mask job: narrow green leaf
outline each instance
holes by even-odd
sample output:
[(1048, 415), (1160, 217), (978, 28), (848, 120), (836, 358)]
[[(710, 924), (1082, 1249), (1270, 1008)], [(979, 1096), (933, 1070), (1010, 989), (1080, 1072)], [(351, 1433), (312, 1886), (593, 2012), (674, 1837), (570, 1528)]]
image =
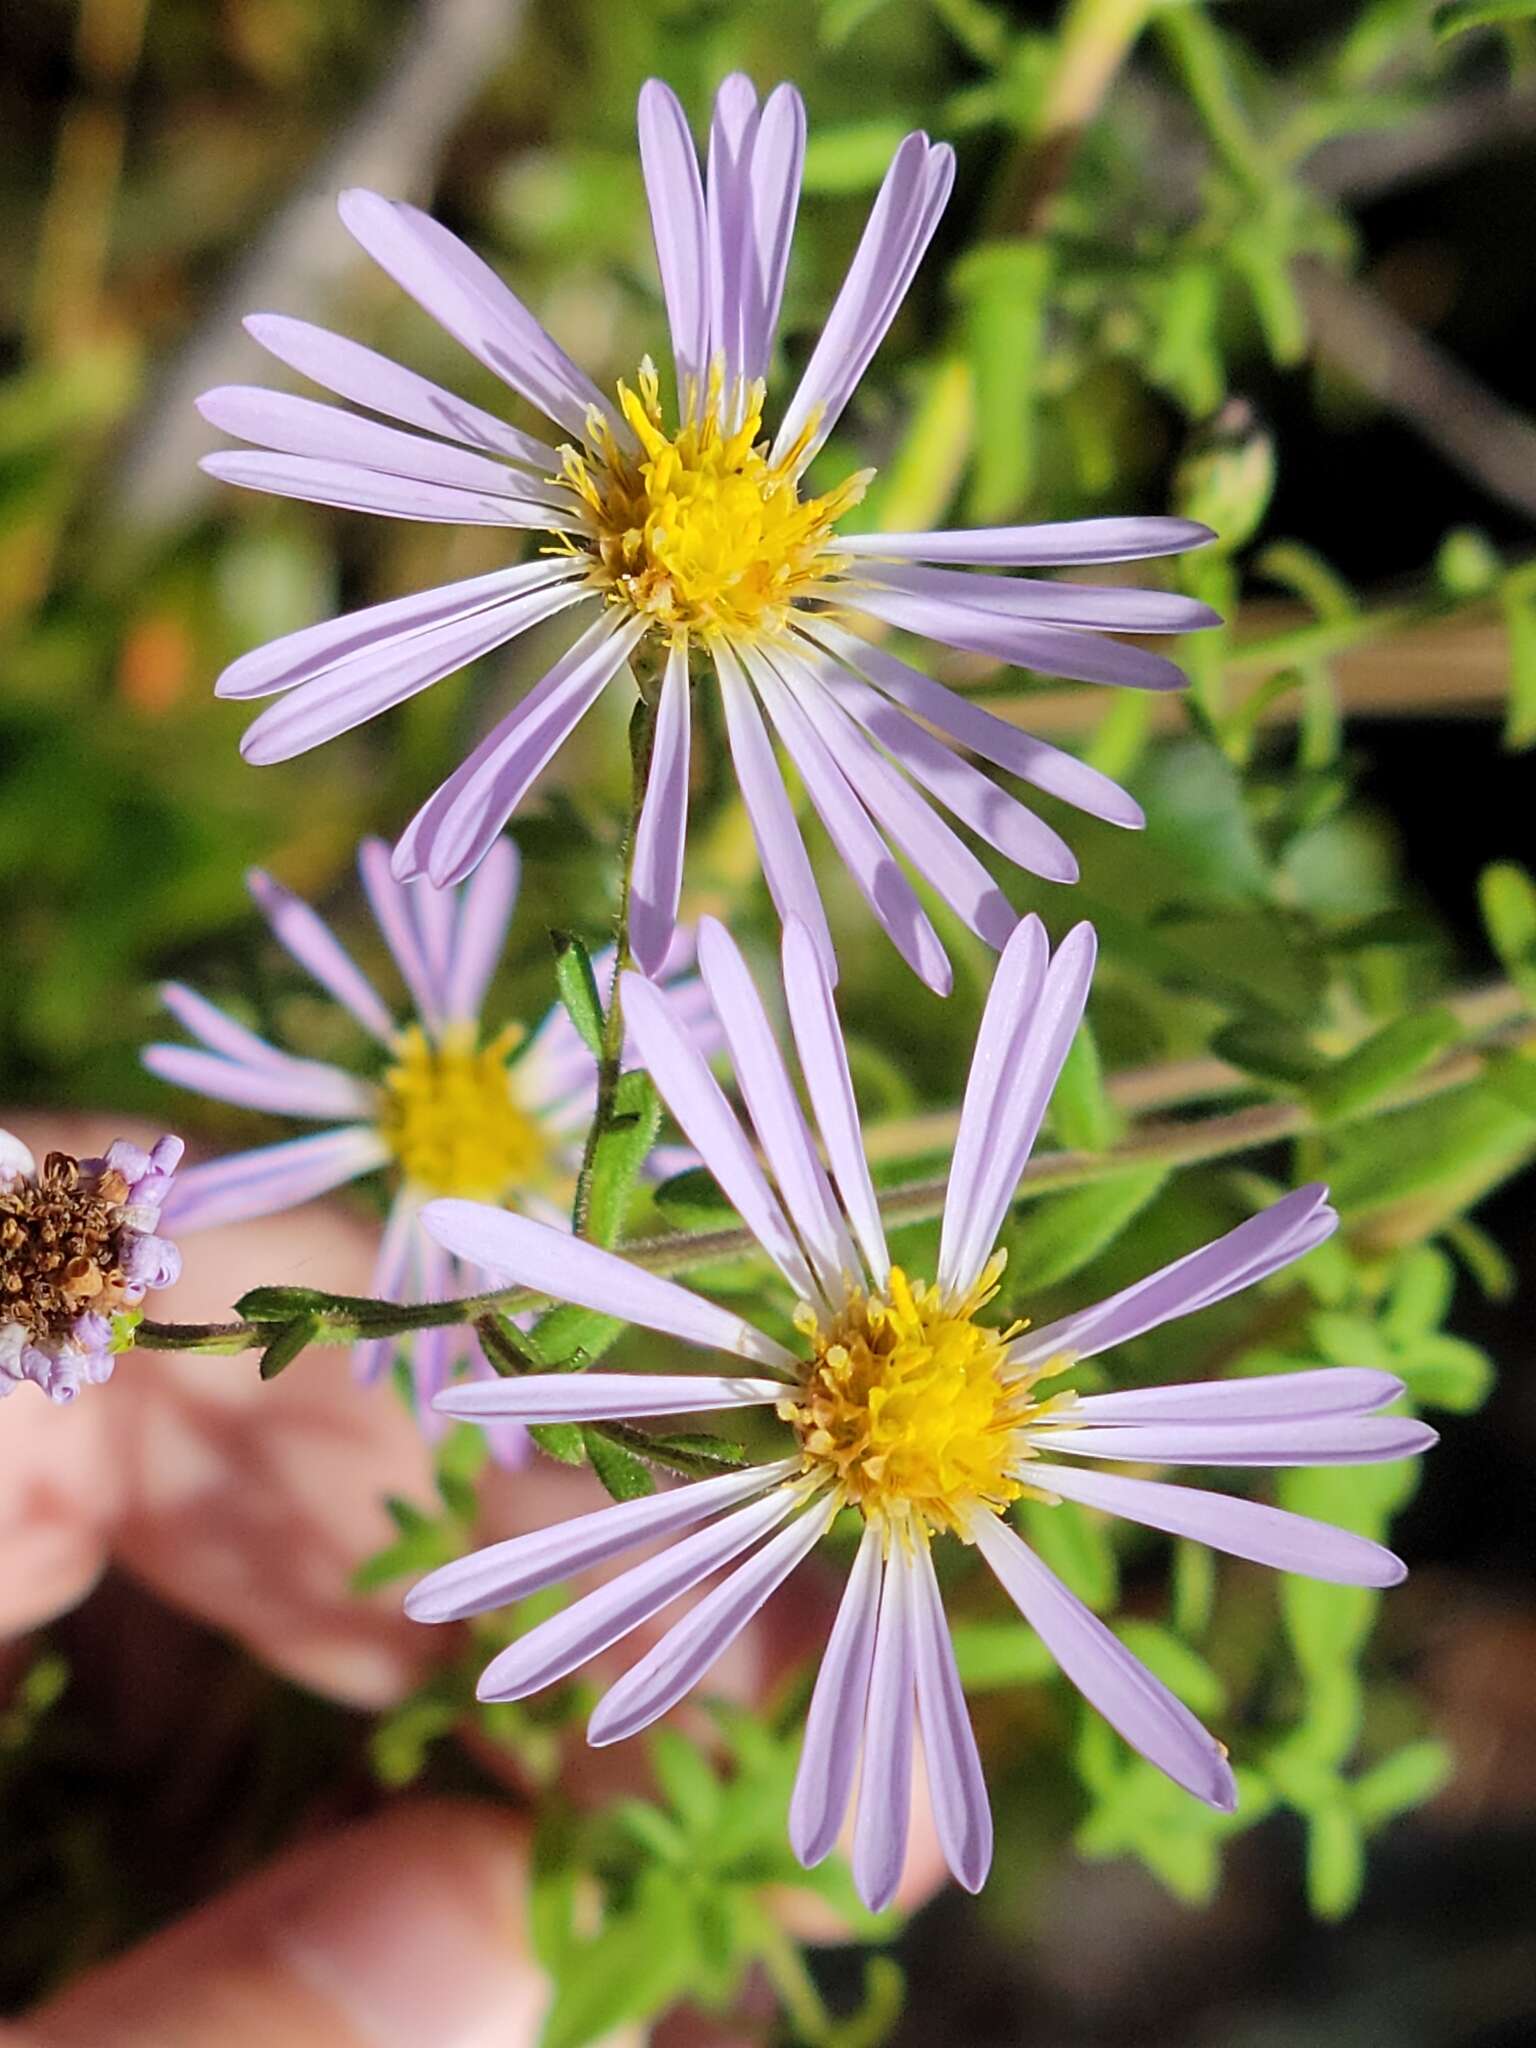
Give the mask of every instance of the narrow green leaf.
[(594, 1056), (600, 1059), (603, 1051), (604, 1013), (588, 951), (581, 940), (569, 932), (553, 931), (551, 937), (555, 960), (556, 981), (561, 999), (581, 1039)]
[(1356, 1116), (1407, 1081), (1462, 1037), (1461, 1025), (1448, 1009), (1437, 1008), (1396, 1018), (1312, 1080), (1306, 1091), (1318, 1115), (1327, 1122)]
[(1008, 1254), (1006, 1280), (1010, 1297), (1057, 1284), (1083, 1268), (1108, 1247), (1157, 1194), (1167, 1179), (1166, 1169), (1157, 1166), (1135, 1169), (1034, 1201), (1011, 1220), (1002, 1238)]
[(1485, 867), (1479, 879), (1479, 902), (1489, 938), (1506, 971), (1530, 1003), (1536, 1006), (1536, 885), (1526, 870), (1511, 861)]
[(649, 1744), (651, 1764), (662, 1792), (689, 1831), (703, 1833), (711, 1827), (719, 1813), (721, 1801), (720, 1781), (695, 1744), (665, 1725), (652, 1734)]
[(1392, 1343), (1406, 1343), (1440, 1329), (1450, 1308), (1455, 1286), (1455, 1270), (1448, 1256), (1432, 1245), (1418, 1245), (1407, 1250), (1398, 1261), (1381, 1325)]
[(1052, 1098), (1049, 1113), (1054, 1133), (1064, 1148), (1088, 1152), (1101, 1152), (1111, 1147), (1124, 1132), (1125, 1121), (1106, 1094), (1096, 1039), (1086, 1018), (1081, 1024), (1061, 1070)]
[(1018, 1508), (1031, 1546), (1081, 1600), (1097, 1612), (1112, 1607), (1118, 1588), (1118, 1572), (1114, 1552), (1103, 1526), (1075, 1503), (1063, 1501), (1053, 1506), (1041, 1501), (1024, 1500)]
[(950, 1634), (962, 1683), (967, 1691), (980, 1693), (1037, 1683), (1052, 1673), (1053, 1660), (1038, 1636), (1021, 1621), (991, 1621), (959, 1619), (951, 1624)]
[(977, 418), (986, 420), (986, 431), (978, 440), (966, 511), (978, 525), (1006, 519), (1026, 501), (1033, 482), (1036, 458), (1036, 415), (1052, 260), (1047, 242), (1021, 239), (986, 243), (972, 248), (952, 272), (952, 284), (964, 307), (964, 333), (975, 384)]
[(600, 1430), (585, 1426), (580, 1432), (587, 1458), (599, 1479), (614, 1500), (623, 1501), (642, 1497), (655, 1492), (655, 1481), (644, 1463), (631, 1452), (604, 1435)]
[(586, 1463), (586, 1449), (581, 1425), (565, 1423), (529, 1424), (529, 1435), (537, 1447), (547, 1455), (566, 1465), (581, 1466)]
[(263, 1382), (273, 1379), (286, 1370), (317, 1337), (322, 1327), (321, 1318), (311, 1314), (297, 1316), (280, 1328), (263, 1351), (258, 1369)]
[(679, 1230), (708, 1231), (733, 1228), (740, 1220), (706, 1167), (696, 1166), (671, 1177), (655, 1190), (654, 1198), (657, 1208), (669, 1224)]
[(1343, 1799), (1312, 1814), (1308, 1824), (1306, 1883), (1309, 1906), (1318, 1918), (1331, 1922), (1345, 1917), (1358, 1901), (1365, 1877), (1364, 1838), (1357, 1818)]
[(1459, 1413), (1472, 1413), (1484, 1404), (1493, 1386), (1494, 1365), (1485, 1352), (1466, 1340), (1444, 1333), (1437, 1333), (1423, 1340), (1398, 1362), (1398, 1368), (1415, 1402)]
[(655, 1141), (660, 1122), (661, 1101), (648, 1075), (637, 1070), (623, 1076), (616, 1093), (613, 1117), (595, 1146), (589, 1187), (587, 1234), (598, 1244), (612, 1246), (622, 1234), (633, 1186)]
[(1266, 1083), (1278, 1085), (1285, 1092), (1308, 1085), (1327, 1064), (1314, 1047), (1304, 1027), (1283, 1019), (1251, 1018), (1224, 1027), (1212, 1040), (1212, 1051), (1247, 1074)]
[(1433, 1798), (1449, 1779), (1453, 1768), (1453, 1757), (1444, 1742), (1428, 1739), (1407, 1745), (1362, 1774), (1351, 1788), (1352, 1805), (1360, 1824), (1369, 1831)]
[(627, 1911), (612, 1913), (601, 1931), (590, 1940), (572, 1945), (556, 1983), (554, 1996), (540, 2039), (540, 2048), (583, 2048), (626, 2024), (658, 2016), (688, 1984), (694, 1964), (690, 1914), (682, 1886), (673, 1875), (653, 1866), (640, 1880)]
[(1503, 608), (1507, 637), (1509, 664), (1509, 692), (1503, 743), (1510, 751), (1523, 751), (1536, 741), (1536, 603), (1524, 590), (1506, 592)]
[(1174, 1694), (1199, 1715), (1209, 1717), (1218, 1714), (1226, 1704), (1226, 1688), (1210, 1664), (1170, 1630), (1155, 1623), (1133, 1620), (1119, 1623), (1114, 1631), (1122, 1641)]
[(1444, 0), (1431, 19), (1436, 38), (1445, 41), (1476, 27), (1509, 25), (1536, 18), (1536, 0)]
[(622, 1320), (577, 1305), (563, 1304), (541, 1316), (531, 1332), (524, 1333), (523, 1341), (533, 1343), (546, 1366), (567, 1369), (586, 1364), (603, 1355), (627, 1327)]

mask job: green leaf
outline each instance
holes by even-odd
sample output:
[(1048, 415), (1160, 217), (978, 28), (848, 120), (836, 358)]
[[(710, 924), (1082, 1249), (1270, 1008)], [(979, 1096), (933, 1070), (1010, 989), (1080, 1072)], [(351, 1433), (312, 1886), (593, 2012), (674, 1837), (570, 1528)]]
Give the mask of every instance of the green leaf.
[(662, 1792), (689, 1832), (706, 1833), (719, 1814), (721, 1799), (720, 1781), (695, 1744), (668, 1727), (655, 1730), (649, 1742), (651, 1764)]
[(1358, 1901), (1365, 1877), (1364, 1839), (1360, 1825), (1349, 1805), (1340, 1800), (1311, 1814), (1308, 1825), (1306, 1868), (1307, 1899), (1315, 1916), (1332, 1922), (1346, 1916)]
[(1158, 1193), (1168, 1177), (1166, 1168), (1154, 1166), (1134, 1169), (1034, 1201), (1010, 1221), (1002, 1238), (1008, 1254), (1006, 1281), (1010, 1296), (1055, 1285), (1083, 1268), (1109, 1246)]
[(1308, 1085), (1326, 1064), (1311, 1042), (1305, 1027), (1284, 1019), (1251, 1018), (1224, 1027), (1212, 1040), (1212, 1051), (1255, 1079), (1280, 1086), (1285, 1092)]
[(981, 1693), (1037, 1683), (1051, 1675), (1055, 1664), (1042, 1642), (1022, 1621), (960, 1620), (951, 1623), (950, 1633), (962, 1684), (967, 1691)]
[(1425, 1197), (1425, 1228), (1468, 1205), (1527, 1157), (1536, 1139), (1536, 1114), (1528, 1113), (1504, 1091), (1480, 1081), (1402, 1109), (1386, 1112), (1334, 1134), (1329, 1176), (1336, 1205), (1346, 1213), (1360, 1215), (1416, 1197)]
[(273, 1379), (286, 1370), (317, 1337), (323, 1326), (320, 1318), (312, 1314), (297, 1315), (277, 1331), (262, 1353), (259, 1370), (260, 1377), (264, 1382)]
[(1352, 1804), (1360, 1824), (1369, 1831), (1433, 1798), (1451, 1777), (1454, 1762), (1449, 1748), (1438, 1740), (1426, 1739), (1407, 1745), (1362, 1774), (1351, 1787)]
[(1468, 1341), (1441, 1332), (1421, 1341), (1411, 1352), (1399, 1360), (1397, 1368), (1416, 1403), (1459, 1413), (1472, 1413), (1484, 1404), (1494, 1384), (1494, 1366), (1487, 1354)]
[(1438, 1330), (1450, 1309), (1455, 1287), (1455, 1270), (1449, 1258), (1434, 1246), (1420, 1245), (1408, 1249), (1398, 1261), (1382, 1321), (1383, 1330), (1393, 1344), (1404, 1344)]
[(626, 2024), (656, 2017), (687, 1985), (695, 1962), (687, 1897), (681, 1885), (670, 1873), (654, 1867), (642, 1875), (627, 1911), (614, 1911), (594, 1938), (573, 1945), (557, 1978), (554, 1997), (540, 2037), (540, 2048), (582, 2048)]
[(741, 1220), (706, 1167), (697, 1165), (669, 1178), (654, 1191), (655, 1205), (667, 1222), (676, 1229), (697, 1232), (731, 1229)]
[(1078, 1504), (1064, 1500), (1056, 1505), (1025, 1499), (1017, 1508), (1030, 1544), (1047, 1564), (1094, 1611), (1103, 1611), (1113, 1604), (1118, 1588), (1118, 1570), (1113, 1549), (1102, 1523), (1093, 1519)]
[(846, 195), (873, 191), (879, 186), (904, 135), (906, 123), (893, 119), (872, 119), (819, 126), (807, 137), (803, 170), (803, 190), (807, 193)]
[(1316, 1662), (1308, 1668), (1305, 1708), (1294, 1738), (1296, 1745), (1317, 1761), (1338, 1767), (1353, 1753), (1359, 1738), (1364, 1703), (1362, 1685), (1357, 1672), (1344, 1660), (1331, 1664)]
[(1338, 1121), (1356, 1116), (1405, 1083), (1462, 1037), (1461, 1026), (1452, 1011), (1438, 1008), (1396, 1018), (1309, 1082), (1306, 1093), (1323, 1121)]
[(1503, 744), (1511, 751), (1523, 751), (1536, 741), (1536, 604), (1527, 590), (1506, 588), (1502, 607), (1507, 637), (1509, 668), (1509, 692)]
[(1082, 1020), (1053, 1091), (1049, 1113), (1053, 1130), (1060, 1144), (1067, 1149), (1096, 1153), (1109, 1149), (1124, 1132), (1125, 1122), (1105, 1091), (1096, 1040), (1088, 1020)]
[(584, 1432), (579, 1424), (565, 1423), (529, 1424), (529, 1436), (536, 1446), (547, 1455), (566, 1465), (583, 1466), (587, 1462)]
[(1509, 975), (1530, 1003), (1536, 1006), (1536, 887), (1527, 871), (1513, 862), (1491, 864), (1479, 877), (1479, 903), (1491, 943)]
[(1033, 485), (1036, 457), (1036, 412), (1052, 263), (1051, 247), (1043, 240), (1018, 239), (974, 245), (951, 272), (951, 284), (963, 306), (965, 342), (974, 377), (977, 417), (986, 422), (986, 431), (978, 437), (966, 512), (969, 519), (983, 525), (1006, 519), (1025, 502)]
[(655, 1142), (661, 1115), (661, 1101), (648, 1075), (638, 1070), (623, 1075), (615, 1095), (613, 1117), (598, 1139), (593, 1156), (588, 1195), (587, 1234), (599, 1245), (612, 1246), (622, 1233), (634, 1184)]
[(1445, 0), (1436, 9), (1432, 18), (1433, 31), (1437, 39), (1444, 41), (1477, 27), (1513, 24), (1536, 18), (1536, 0)]
[(560, 997), (581, 1039), (595, 1058), (601, 1059), (604, 1045), (604, 1013), (588, 950), (580, 939), (569, 932), (553, 931), (550, 935), (554, 952), (556, 980)]
[(544, 1314), (531, 1331), (522, 1333), (522, 1341), (532, 1346), (545, 1365), (567, 1369), (591, 1362), (605, 1353), (623, 1332), (626, 1326), (622, 1320), (576, 1305), (562, 1304)]
[(1171, 1691), (1197, 1714), (1207, 1718), (1218, 1714), (1226, 1704), (1226, 1686), (1205, 1659), (1168, 1629), (1151, 1622), (1132, 1620), (1117, 1624), (1115, 1634)]
[(624, 1501), (643, 1497), (655, 1492), (655, 1480), (641, 1459), (594, 1428), (582, 1427), (581, 1435), (587, 1459), (613, 1500)]

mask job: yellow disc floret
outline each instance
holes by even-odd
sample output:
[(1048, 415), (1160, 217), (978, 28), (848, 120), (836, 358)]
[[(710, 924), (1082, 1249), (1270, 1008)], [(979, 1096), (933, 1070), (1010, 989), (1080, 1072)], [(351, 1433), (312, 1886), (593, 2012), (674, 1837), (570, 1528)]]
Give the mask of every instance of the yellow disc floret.
[(395, 1046), (396, 1060), (382, 1078), (378, 1126), (406, 1181), (435, 1195), (450, 1195), (504, 1204), (548, 1175), (549, 1147), (537, 1123), (517, 1101), (507, 1063), (518, 1034), (515, 1026), (479, 1047), (472, 1026), (449, 1031), (436, 1043), (414, 1024), (401, 1033)]
[(832, 552), (834, 523), (861, 498), (873, 471), (857, 472), (824, 496), (800, 500), (796, 481), (813, 421), (797, 444), (774, 464), (761, 437), (764, 387), (761, 381), (727, 394), (718, 365), (704, 393), (686, 392), (684, 419), (673, 437), (663, 431), (657, 374), (648, 360), (641, 366), (637, 390), (618, 384), (619, 406), (639, 445), (637, 453), (622, 448), (607, 422), (594, 413), (590, 424), (596, 455), (565, 448), (560, 482), (581, 498), (594, 531), (567, 538), (572, 551), (591, 555), (593, 578), (613, 600), (650, 619), (668, 638), (771, 635), (781, 629), (791, 603), (846, 564)]
[(1000, 1330), (974, 1320), (994, 1295), (1005, 1258), (996, 1254), (967, 1298), (955, 1302), (893, 1267), (884, 1295), (854, 1295), (828, 1325), (805, 1307), (798, 1320), (815, 1353), (800, 1392), (779, 1402), (779, 1413), (795, 1430), (808, 1471), (820, 1468), (865, 1515), (900, 1523), (914, 1517), (926, 1527), (963, 1530), (967, 1514), (982, 1506), (1000, 1512), (1026, 1490), (1015, 1471), (1027, 1454), (1016, 1432), (1042, 1411), (1031, 1392), (1041, 1373), (1009, 1369), (1006, 1350), (1021, 1326)]

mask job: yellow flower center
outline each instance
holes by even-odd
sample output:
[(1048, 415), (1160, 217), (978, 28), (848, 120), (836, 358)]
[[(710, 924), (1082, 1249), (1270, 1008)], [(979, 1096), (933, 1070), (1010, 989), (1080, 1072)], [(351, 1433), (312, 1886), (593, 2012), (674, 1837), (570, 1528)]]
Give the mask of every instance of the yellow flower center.
[(805, 1307), (796, 1319), (815, 1350), (801, 1391), (780, 1401), (777, 1412), (794, 1427), (808, 1472), (820, 1468), (866, 1516), (964, 1532), (965, 1513), (981, 1506), (1000, 1513), (1026, 1490), (1015, 1470), (1030, 1454), (1016, 1432), (1050, 1405), (1032, 1399), (1035, 1383), (1066, 1360), (1021, 1375), (1007, 1370), (1007, 1348), (1023, 1325), (1000, 1330), (974, 1320), (995, 1294), (1005, 1255), (998, 1252), (964, 1301), (946, 1301), (937, 1289), (893, 1267), (886, 1295), (853, 1297), (826, 1327)]
[(396, 1044), (396, 1061), (382, 1077), (378, 1127), (406, 1180), (435, 1195), (450, 1195), (504, 1204), (548, 1175), (550, 1148), (536, 1121), (518, 1104), (506, 1062), (519, 1034), (513, 1025), (483, 1046), (477, 1046), (472, 1027), (450, 1032), (437, 1044), (414, 1024), (401, 1033)]
[(764, 386), (760, 380), (738, 393), (741, 425), (725, 428), (723, 375), (717, 363), (700, 405), (696, 389), (685, 393), (684, 418), (673, 437), (663, 431), (656, 371), (647, 358), (638, 373), (638, 391), (618, 383), (619, 404), (641, 447), (635, 456), (620, 447), (604, 420), (592, 415), (595, 456), (564, 448), (561, 483), (578, 493), (595, 531), (569, 537), (563, 545), (591, 556), (593, 579), (617, 602), (650, 619), (671, 640), (689, 634), (770, 635), (782, 628), (790, 605), (846, 565), (830, 551), (835, 522), (861, 498), (873, 471), (856, 472), (826, 495), (801, 501), (795, 480), (813, 423), (779, 462), (771, 464), (761, 435)]

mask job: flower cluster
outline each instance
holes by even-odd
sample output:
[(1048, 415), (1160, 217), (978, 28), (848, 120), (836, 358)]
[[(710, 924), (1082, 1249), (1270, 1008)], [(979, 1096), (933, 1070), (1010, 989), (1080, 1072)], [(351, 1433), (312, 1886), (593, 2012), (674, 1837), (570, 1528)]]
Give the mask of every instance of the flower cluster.
[(101, 1157), (79, 1160), (60, 1152), (48, 1153), (39, 1169), (27, 1147), (9, 1133), (0, 1132), (0, 1398), (31, 1380), (55, 1403), (71, 1402), (84, 1384), (99, 1384), (111, 1377), (117, 1353), (128, 1347), (145, 1295), (173, 1284), (180, 1272), (180, 1252), (159, 1230), (161, 1212), (171, 1194), (183, 1142), (167, 1135), (149, 1151), (120, 1139)]

